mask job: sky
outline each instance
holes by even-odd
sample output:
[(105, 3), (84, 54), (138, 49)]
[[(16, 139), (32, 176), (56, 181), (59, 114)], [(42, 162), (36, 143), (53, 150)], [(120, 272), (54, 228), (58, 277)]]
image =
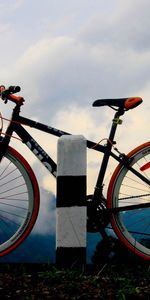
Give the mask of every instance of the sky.
[[(150, 78), (149, 74), (150, 66), (150, 20), (149, 16), (150, 6), (149, 0), (74, 0), (0, 0), (0, 84), (8, 85), (21, 85), (21, 94), (26, 100), (22, 111), (22, 115), (75, 134), (82, 134), (87, 138), (97, 142), (103, 138), (107, 137), (113, 114), (110, 108), (93, 108), (91, 103), (100, 98), (114, 98), (134, 96), (139, 96), (143, 98), (143, 104), (135, 109), (126, 113), (123, 124), (118, 130), (117, 137), (117, 146), (121, 151), (126, 152), (149, 139), (150, 85)], [(42, 187), (49, 191), (55, 192), (54, 182), (47, 172), (41, 168), (39, 173), (39, 166), (35, 158), (18, 142), (13, 141), (15, 146), (30, 162)], [(56, 151), (57, 143), (56, 139), (30, 129), (34, 136), (47, 151), (56, 157)], [(88, 164), (90, 176), (88, 180), (89, 190), (93, 188), (95, 176), (98, 172), (99, 154), (92, 155), (91, 150), (88, 156)], [(13, 105), (0, 103), (0, 110), (5, 117), (10, 115)], [(47, 213), (41, 204), (41, 216)]]

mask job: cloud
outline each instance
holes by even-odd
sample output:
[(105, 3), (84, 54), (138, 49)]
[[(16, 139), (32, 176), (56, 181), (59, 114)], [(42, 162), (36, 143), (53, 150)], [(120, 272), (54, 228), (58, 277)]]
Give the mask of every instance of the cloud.
[(8, 15), (15, 12), (17, 9), (21, 7), (25, 0), (14, 0), (13, 2), (13, 4), (11, 0), (7, 0), (5, 1), (1, 1), (0, 6), (0, 15), (3, 17), (7, 12), (7, 16)]
[(120, 51), (107, 45), (89, 45), (77, 39), (65, 36), (60, 37), (38, 40), (40, 41), (28, 48), (25, 52), (11, 68), (11, 72), (5, 71), (3, 74), (5, 81), (11, 84), (14, 82), (21, 85), (23, 90), (23, 94), (27, 101), (24, 107), (31, 114), (28, 108), (34, 107), (34, 117), (44, 120), (49, 120), (54, 113), (75, 103), (79, 103), (86, 108), (97, 98), (118, 97), (130, 96), (136, 94), (137, 89), (142, 88), (145, 83), (149, 81), (149, 69), (150, 53), (137, 53), (132, 50), (124, 50)]
[[(150, 53), (146, 41), (149, 32), (147, 28), (149, 21), (148, 14), (149, 2), (144, 0), (144, 2), (138, 1), (126, 1), (120, 4), (119, 1), (111, 1), (111, 7), (101, 6), (103, 14), (97, 9), (95, 4), (93, 9), (91, 4), (88, 4), (87, 13), (82, 26), (78, 26), (78, 32), (70, 30), (52, 35), (47, 32), (41, 37), (40, 33), (38, 39), (30, 41), (16, 59), (11, 61), (9, 67), (1, 68), (5, 85), (18, 84), (22, 86), (22, 94), (25, 98), (26, 102), (22, 109), (22, 113), (32, 118), (67, 131), (84, 134), (90, 139), (98, 140), (106, 136), (106, 130), (111, 119), (111, 114), (109, 110), (100, 108), (93, 109), (91, 106), (92, 102), (98, 98), (121, 97), (136, 95), (142, 96), (149, 93), (149, 83)], [(138, 126), (139, 140), (147, 135), (144, 128), (148, 119), (147, 114), (140, 117), (140, 111), (138, 110), (129, 115), (128, 120), (135, 132)], [(85, 1), (82, 4), (82, 9), (79, 14), (79, 2), (75, 4), (74, 16), (70, 18), (71, 26), (73, 26), (72, 20), (78, 16), (82, 17)], [(61, 15), (65, 27), (65, 19), (68, 28), (69, 21), (67, 14), (64, 20), (64, 10), (71, 11), (73, 3), (68, 3)], [(48, 150), (47, 140), (44, 142), (45, 137), (39, 132), (34, 134)], [(48, 21), (39, 11), (40, 22)], [(121, 126), (120, 131), (120, 137), (127, 135)], [(51, 21), (55, 25), (58, 19), (56, 15)], [(56, 152), (55, 151), (54, 141), (51, 144), (52, 153)], [(143, 118), (142, 127), (139, 123), (138, 119)], [(9, 106), (9, 105), (3, 107), (6, 114)], [(9, 24), (7, 26), (1, 28), (8, 30)], [(145, 42), (141, 43), (141, 38), (145, 38)], [(31, 159), (33, 165), (36, 159)], [(58, 9), (56, 4), (54, 11)], [(136, 7), (136, 15), (133, 8)], [(43, 184), (47, 185), (46, 179)], [(140, 22), (144, 19), (144, 24)], [(26, 2), (19, 2), (25, 4)], [(90, 8), (92, 11), (90, 15)]]
[[(4, 84), (20, 84), (22, 87), (22, 94), (27, 100), (25, 105), (23, 111), (31, 116), (41, 121), (50, 122), (51, 118), (59, 111), (67, 109), (68, 105), (80, 104), (86, 108), (90, 107), (92, 102), (97, 98), (122, 97), (137, 94), (137, 90), (142, 90), (144, 85), (148, 84), (149, 80), (150, 54), (146, 45), (139, 40), (149, 33), (146, 27), (149, 21), (147, 14), (149, 2), (145, 0), (143, 5), (140, 1), (128, 1), (124, 2), (120, 5), (118, 1), (111, 1), (110, 8), (104, 4), (100, 6), (102, 10), (96, 10), (98, 3), (94, 4), (94, 9), (91, 3), (87, 5), (86, 17), (84, 17), (83, 26), (78, 27), (78, 32), (73, 33), (71, 29), (73, 26), (72, 19), (82, 15), (85, 3), (82, 3), (82, 8), (80, 12), (78, 11), (79, 3), (74, 4), (69, 2), (65, 7), (63, 11), (59, 20), (64, 20), (64, 28), (68, 27), (70, 22), (70, 31), (62, 32), (53, 35), (47, 31), (43, 36), (39, 34), (38, 39), (32, 41), (24, 47), (24, 51), (19, 52), (17, 59), (11, 61), (9, 68), (3, 66), (1, 69), (3, 76)], [(68, 13), (66, 16), (66, 26), (64, 11), (70, 12), (75, 4), (74, 17), (68, 18)], [(41, 11), (39, 20), (48, 23), (48, 16), (44, 19)], [(50, 19), (50, 23), (57, 24), (58, 17)], [(61, 7), (54, 5), (53, 9), (55, 13)], [(140, 13), (145, 21), (141, 24)], [(136, 9), (136, 15), (132, 13), (135, 5)], [(30, 2), (26, 2), (26, 10)], [(139, 35), (139, 27), (141, 31)], [(140, 47), (143, 47), (142, 52)], [(40, 2), (38, 2), (38, 9)]]
[(125, 47), (127, 49), (132, 49), (137, 52), (138, 51), (142, 51), (149, 50), (150, 42), (149, 43), (150, 37), (149, 29), (150, 23), (149, 14), (150, 4), (148, 0), (140, 1), (132, 0), (134, 1), (122, 1), (121, 3), (117, 2), (117, 5), (114, 4), (114, 8), (112, 9), (112, 13), (108, 15), (108, 12), (105, 12), (102, 17), (101, 12), (100, 12), (89, 20), (89, 24), (84, 26), (84, 28), (81, 33), (81, 38), (89, 43), (94, 44), (102, 44), (112, 45), (116, 48), (121, 49)]
[(48, 192), (44, 189), (41, 189), (41, 200), (39, 213), (38, 218), (33, 230), (33, 234), (37, 234), (36, 233), (43, 235), (50, 234), (54, 234), (56, 229), (55, 227), (56, 222), (55, 218), (56, 218), (55, 212), (56, 204), (56, 200), (53, 194)]
[[(149, 139), (148, 125), (149, 121), (149, 100), (150, 90), (149, 71), (150, 67), (149, 34), (150, 21), (149, 16), (150, 5), (149, 0), (117, 1), (94, 1), (45, 1), (41, 7), (41, 1), (36, 0), (36, 13), (34, 2), (28, 1), (15, 1), (12, 6), (11, 1), (3, 2), (9, 4), (7, 16), (7, 5), (0, 10), (1, 20), (0, 30), (1, 40), (1, 82), (7, 85), (17, 84), (22, 87), (22, 94), (26, 100), (25, 104), (22, 108), (22, 114), (36, 120), (75, 134), (82, 134), (89, 139), (97, 142), (104, 138), (108, 137), (109, 130), (114, 113), (108, 108), (92, 108), (92, 102), (98, 98), (123, 97), (137, 95), (143, 97), (144, 103), (136, 109), (126, 113), (123, 119), (123, 125), (118, 127), (116, 138), (118, 149), (122, 152), (128, 152), (137, 145)], [(41, 201), (40, 214), (34, 230), (43, 234), (55, 231), (55, 218), (52, 193), (56, 194), (56, 183), (49, 174), (25, 146), (18, 142), (11, 143), (29, 162), (37, 176), (41, 191)], [(102, 155), (95, 151), (88, 150), (88, 194), (93, 193), (94, 188), (97, 177)], [(36, 132), (29, 128), (30, 132), (50, 155), (56, 160), (57, 139), (38, 131)], [(112, 160), (105, 180), (107, 186), (115, 164)], [(1, 105), (2, 113), (8, 114), (12, 108), (12, 104)]]
[[(39, 116), (43, 114), (41, 107), (46, 104), (50, 115), (54, 110), (56, 111), (61, 105), (65, 106), (71, 103), (80, 102), (87, 103), (93, 98), (99, 95), (98, 91), (99, 87), (97, 74), (99, 67), (101, 70), (101, 63), (104, 58), (96, 59), (93, 49), (89, 48), (87, 53), (84, 44), (72, 38), (66, 37), (59, 37), (51, 39), (43, 39), (29, 48), (15, 64), (12, 68), (12, 73), (5, 72), (4, 75), (5, 81), (12, 82), (12, 81), (22, 85), (25, 92), (32, 99), (31, 103), (35, 105), (34, 110)], [(48, 110), (44, 112), (46, 115), (43, 119), (48, 118)], [(39, 104), (40, 106), (40, 112), (39, 109)]]

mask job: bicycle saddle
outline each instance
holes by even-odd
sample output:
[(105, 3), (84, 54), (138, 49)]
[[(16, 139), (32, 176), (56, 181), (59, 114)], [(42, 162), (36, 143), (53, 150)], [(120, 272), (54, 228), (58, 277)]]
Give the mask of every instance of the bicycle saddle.
[(105, 106), (106, 106), (106, 105), (111, 107), (112, 106), (113, 106), (125, 109), (127, 110), (132, 109), (141, 104), (143, 101), (141, 97), (128, 97), (126, 98), (107, 99), (99, 99), (95, 101), (94, 102), (92, 106), (96, 107)]

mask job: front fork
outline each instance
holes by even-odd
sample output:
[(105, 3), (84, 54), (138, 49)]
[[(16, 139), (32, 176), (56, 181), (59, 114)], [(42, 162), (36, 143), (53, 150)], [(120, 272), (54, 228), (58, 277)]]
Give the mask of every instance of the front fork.
[(4, 137), (1, 137), (0, 135), (0, 161), (1, 161), (7, 150), (13, 133), (15, 131), (15, 127), (17, 122), (14, 120), (18, 120), (17, 119), (19, 115), (20, 109), (20, 105), (17, 104), (14, 108), (13, 110), (12, 117), (5, 133)]
[(11, 137), (14, 130), (14, 125), (11, 124), (13, 123), (10, 123), (7, 129), (4, 137), (0, 136), (0, 163), (2, 159), (6, 152), (8, 148), (8, 146), (10, 142)]
[(0, 137), (0, 161), (1, 163), (2, 159), (4, 156), (8, 148), (8, 144), (10, 143), (5, 143), (5, 142), (3, 137)]

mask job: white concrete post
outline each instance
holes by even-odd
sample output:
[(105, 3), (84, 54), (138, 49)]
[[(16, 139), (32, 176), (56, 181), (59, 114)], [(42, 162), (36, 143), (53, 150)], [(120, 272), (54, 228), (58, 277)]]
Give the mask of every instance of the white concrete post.
[(56, 217), (56, 265), (62, 267), (78, 266), (82, 266), (86, 264), (86, 193), (86, 139), (82, 136), (65, 135), (60, 137), (58, 141), (57, 173), (57, 194)]

